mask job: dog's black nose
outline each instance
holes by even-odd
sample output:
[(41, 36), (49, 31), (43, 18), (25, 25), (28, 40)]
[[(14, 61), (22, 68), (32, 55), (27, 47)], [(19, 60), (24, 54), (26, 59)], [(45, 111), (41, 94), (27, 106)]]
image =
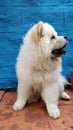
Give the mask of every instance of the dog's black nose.
[(64, 36), (65, 39), (68, 39), (67, 36)]

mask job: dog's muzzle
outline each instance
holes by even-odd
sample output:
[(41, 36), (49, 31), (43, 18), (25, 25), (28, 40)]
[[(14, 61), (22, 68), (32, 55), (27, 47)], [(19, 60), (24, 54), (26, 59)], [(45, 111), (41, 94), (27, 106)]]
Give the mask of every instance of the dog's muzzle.
[(64, 45), (64, 46), (58, 49), (53, 50), (52, 53), (54, 56), (59, 57), (65, 55), (66, 51), (63, 49), (65, 48), (67, 44)]

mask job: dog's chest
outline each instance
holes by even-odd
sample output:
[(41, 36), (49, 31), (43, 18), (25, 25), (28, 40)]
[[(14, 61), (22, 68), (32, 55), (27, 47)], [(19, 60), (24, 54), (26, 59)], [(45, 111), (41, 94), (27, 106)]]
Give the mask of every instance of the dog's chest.
[(38, 84), (43, 84), (44, 85), (46, 83), (50, 83), (57, 80), (58, 76), (58, 75), (60, 72), (60, 64), (57, 62), (44, 61), (40, 66), (41, 67), (37, 66), (39, 67), (34, 67), (33, 71), (32, 76), (33, 83)]

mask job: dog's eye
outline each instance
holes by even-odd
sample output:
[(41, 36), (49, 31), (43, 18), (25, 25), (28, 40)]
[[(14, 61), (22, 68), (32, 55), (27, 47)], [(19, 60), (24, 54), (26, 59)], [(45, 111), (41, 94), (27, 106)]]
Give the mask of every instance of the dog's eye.
[(53, 36), (52, 35), (51, 40), (55, 39), (55, 36)]

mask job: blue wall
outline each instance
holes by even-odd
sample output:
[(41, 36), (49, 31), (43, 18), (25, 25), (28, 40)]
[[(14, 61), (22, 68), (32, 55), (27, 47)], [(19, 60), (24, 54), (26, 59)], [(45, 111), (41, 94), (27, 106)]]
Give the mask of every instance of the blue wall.
[(17, 86), (17, 82), (16, 78), (15, 69), (16, 57), (17, 57), (20, 46), (22, 43), (22, 38), (31, 26), (41, 20), (44, 21), (51, 23), (56, 29), (60, 35), (64, 35), (69, 37), (70, 42), (66, 49), (67, 51), (67, 53), (63, 59), (63, 73), (68, 79), (70, 75), (70, 73), (73, 69), (73, 0), (0, 0), (0, 88), (14, 88)]

